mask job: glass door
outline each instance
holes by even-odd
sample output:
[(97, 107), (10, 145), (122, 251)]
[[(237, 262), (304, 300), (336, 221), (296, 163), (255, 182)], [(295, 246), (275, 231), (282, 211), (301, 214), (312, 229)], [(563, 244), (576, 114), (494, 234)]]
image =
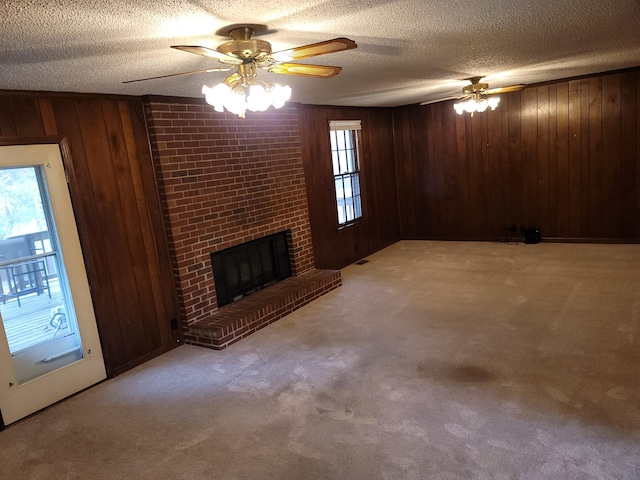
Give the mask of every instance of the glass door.
[(4, 423), (8, 424), (97, 382), (106, 377), (88, 285), (59, 149), (58, 145), (0, 146), (0, 320), (0, 409)]

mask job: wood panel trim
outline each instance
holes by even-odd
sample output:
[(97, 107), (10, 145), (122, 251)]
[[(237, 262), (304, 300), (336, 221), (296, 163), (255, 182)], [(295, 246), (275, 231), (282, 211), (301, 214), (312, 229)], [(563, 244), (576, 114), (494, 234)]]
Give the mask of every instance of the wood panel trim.
[(47, 136), (23, 137), (0, 137), (0, 146), (23, 145), (48, 144), (59, 144), (66, 138), (61, 135), (49, 135)]
[(5, 97), (31, 97), (39, 99), (48, 98), (53, 99), (57, 98), (72, 99), (99, 99), (115, 101), (129, 101), (133, 100), (138, 101), (142, 100), (140, 96), (117, 94), (105, 94), (93, 93), (71, 92), (43, 91), (8, 90), (0, 90), (0, 98)]

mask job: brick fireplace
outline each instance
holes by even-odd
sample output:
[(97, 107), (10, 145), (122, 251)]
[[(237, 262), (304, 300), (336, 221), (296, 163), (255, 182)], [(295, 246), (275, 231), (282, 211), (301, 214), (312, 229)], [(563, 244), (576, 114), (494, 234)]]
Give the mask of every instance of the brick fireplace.
[[(151, 146), (156, 165), (174, 273), (177, 283), (178, 303), (186, 340), (220, 349), (238, 339), (228, 336), (229, 328), (225, 327), (226, 344), (212, 345), (197, 341), (189, 331), (223, 318), (222, 311), (232, 306), (237, 318), (238, 305), (218, 308), (211, 262), (212, 253), (283, 231), (289, 231), (291, 274), (290, 288), (296, 291), (291, 302), (300, 304), (299, 298), (309, 298), (309, 291), (316, 291), (318, 296), (340, 284), (339, 272), (328, 272), (326, 281), (315, 279), (310, 287), (300, 287), (304, 278), (319, 277), (314, 265), (297, 111), (293, 106), (246, 116), (244, 120), (230, 114), (216, 112), (201, 100), (147, 96), (145, 103)], [(256, 328), (263, 326), (253, 312), (248, 314)], [(283, 315), (293, 310), (277, 301), (279, 310)], [(284, 297), (292, 295), (285, 285), (279, 287)], [(264, 300), (268, 311), (275, 300)]]

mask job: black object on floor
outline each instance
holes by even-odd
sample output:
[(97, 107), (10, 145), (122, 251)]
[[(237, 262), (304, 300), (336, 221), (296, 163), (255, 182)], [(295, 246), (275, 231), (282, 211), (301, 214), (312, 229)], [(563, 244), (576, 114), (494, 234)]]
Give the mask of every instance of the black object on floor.
[(540, 243), (541, 239), (541, 230), (537, 227), (533, 227), (525, 229), (524, 242), (526, 244), (535, 244)]

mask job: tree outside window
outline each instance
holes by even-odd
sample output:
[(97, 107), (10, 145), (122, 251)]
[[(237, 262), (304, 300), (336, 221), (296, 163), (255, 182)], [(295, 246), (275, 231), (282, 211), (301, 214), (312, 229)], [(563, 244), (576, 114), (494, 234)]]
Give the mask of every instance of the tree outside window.
[(39, 192), (38, 182), (33, 168), (8, 168), (0, 170), (0, 240), (11, 237), (46, 230), (46, 223)]

